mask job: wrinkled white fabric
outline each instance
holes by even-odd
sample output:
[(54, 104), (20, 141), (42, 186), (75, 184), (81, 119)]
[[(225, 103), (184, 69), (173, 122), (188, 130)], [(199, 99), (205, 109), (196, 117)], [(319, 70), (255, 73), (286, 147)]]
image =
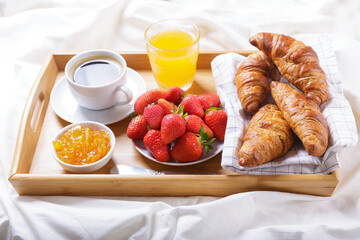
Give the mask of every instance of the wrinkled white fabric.
[(143, 38), (146, 27), (156, 21), (168, 18), (186, 18), (199, 26), (202, 32), (200, 50), (223, 50), (228, 51), (249, 50), (248, 37), (259, 31), (270, 31), (293, 35), (311, 33), (329, 33), (335, 36), (334, 46), (336, 58), (343, 81), (344, 93), (350, 104), (354, 113), (358, 131), (360, 124), (360, 82), (358, 78), (360, 47), (360, 2), (355, 0), (286, 1), (282, 0), (227, 1), (223, 0), (182, 1), (138, 0), (131, 1), (59, 0), (0, 0), (0, 9), (0, 90), (0, 150), (0, 239), (7, 239), (359, 239), (360, 235), (360, 144), (339, 151), (340, 181), (332, 197), (324, 197), (274, 192), (250, 192), (235, 194), (225, 198), (207, 197), (78, 197), (52, 196), (19, 196), (7, 179), (12, 159), (19, 125), (24, 106), (30, 90), (48, 53), (53, 52), (76, 52), (96, 48), (103, 48), (118, 51), (146, 51)]

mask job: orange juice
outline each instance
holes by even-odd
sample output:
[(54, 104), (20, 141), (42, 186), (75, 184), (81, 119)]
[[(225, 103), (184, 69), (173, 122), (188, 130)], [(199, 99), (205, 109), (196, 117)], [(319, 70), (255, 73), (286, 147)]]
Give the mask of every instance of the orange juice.
[(197, 59), (199, 50), (198, 37), (191, 34), (185, 31), (174, 29), (162, 31), (156, 33), (149, 38), (147, 50), (153, 73), (158, 84), (161, 89), (167, 89), (174, 86), (180, 87), (185, 90), (189, 89), (192, 84), (195, 75)]

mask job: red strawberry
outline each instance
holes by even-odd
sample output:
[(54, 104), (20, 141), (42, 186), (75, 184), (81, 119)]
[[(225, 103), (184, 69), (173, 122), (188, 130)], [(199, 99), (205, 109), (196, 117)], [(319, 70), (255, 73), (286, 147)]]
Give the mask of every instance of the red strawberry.
[(174, 104), (169, 102), (166, 100), (161, 98), (161, 99), (158, 100), (158, 105), (162, 107), (164, 111), (164, 113), (165, 115), (170, 114), (177, 111), (178, 108)]
[(185, 133), (182, 137), (180, 137), (171, 150), (171, 156), (176, 160), (180, 162), (191, 162), (200, 159), (203, 153), (203, 148), (204, 146), (207, 153), (210, 149), (214, 148), (210, 145), (214, 140), (214, 138), (207, 142), (208, 136), (204, 131), (204, 127), (201, 127), (199, 134), (197, 134), (190, 132)]
[(180, 105), (178, 104), (182, 101), (181, 100), (185, 95), (185, 91), (178, 87), (173, 87), (167, 90), (166, 89), (166, 94), (165, 99), (170, 102), (174, 103), (176, 105)]
[(215, 136), (215, 138), (221, 141), (224, 141), (225, 132), (227, 123), (227, 113), (223, 110), (220, 108), (209, 108), (206, 112), (204, 119), (204, 121), (210, 128), (213, 132)]
[(139, 96), (135, 102), (134, 106), (135, 112), (139, 115), (143, 114), (143, 113), (145, 109), (149, 104), (157, 102), (159, 98), (165, 98), (165, 92), (161, 90), (157, 89), (153, 89), (146, 92)]
[(189, 115), (185, 117), (185, 118), (187, 122), (186, 129), (187, 132), (192, 132), (196, 134), (198, 134), (200, 130), (200, 127), (203, 126), (205, 130), (205, 132), (209, 133), (209, 139), (213, 138), (214, 136), (213, 132), (204, 122), (201, 118), (195, 115)]
[(148, 131), (143, 140), (145, 146), (148, 150), (157, 160), (161, 162), (165, 162), (170, 160), (170, 145), (166, 144), (163, 143), (161, 139), (161, 134), (159, 130), (153, 130), (153, 129)]
[(180, 104), (180, 105), (184, 106), (184, 110), (182, 110), (186, 113), (196, 115), (203, 119), (204, 115), (204, 111), (197, 96), (193, 95), (188, 95), (184, 97)]
[(159, 129), (161, 124), (162, 118), (165, 116), (164, 111), (162, 107), (158, 105), (149, 105), (145, 108), (144, 113), (144, 117), (151, 129)]
[(212, 106), (213, 107), (219, 107), (220, 103), (220, 99), (219, 99), (218, 95), (211, 93), (205, 93), (197, 96), (199, 100), (201, 105), (202, 105), (204, 111), (205, 111)]
[(186, 122), (183, 116), (182, 115), (183, 108), (182, 106), (178, 108), (178, 113), (175, 113), (169, 114), (163, 117), (161, 124), (161, 137), (164, 144), (168, 144), (175, 140), (181, 136), (186, 132)]
[(136, 139), (141, 139), (144, 137), (148, 130), (147, 126), (147, 122), (144, 117), (143, 115), (138, 115), (130, 121), (130, 122), (127, 129), (127, 136), (131, 139), (135, 140)]

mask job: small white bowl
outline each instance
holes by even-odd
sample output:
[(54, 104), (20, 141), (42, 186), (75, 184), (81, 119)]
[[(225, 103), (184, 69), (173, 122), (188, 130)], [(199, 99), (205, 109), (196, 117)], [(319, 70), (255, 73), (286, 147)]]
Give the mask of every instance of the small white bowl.
[[(60, 131), (51, 142), (51, 151), (55, 159), (64, 169), (74, 173), (86, 173), (93, 172), (103, 167), (110, 159), (112, 155), (115, 145), (115, 137), (113, 132), (106, 126), (100, 123), (91, 121), (86, 121), (82, 122), (79, 122), (71, 124), (67, 126), (60, 130)], [(111, 147), (109, 151), (106, 156), (105, 156), (101, 159), (93, 163), (84, 165), (74, 165), (66, 163), (59, 159), (56, 152), (52, 142), (58, 140), (63, 133), (75, 125), (80, 125), (84, 127), (88, 127), (91, 129), (99, 129), (97, 130), (103, 129), (109, 134)]]

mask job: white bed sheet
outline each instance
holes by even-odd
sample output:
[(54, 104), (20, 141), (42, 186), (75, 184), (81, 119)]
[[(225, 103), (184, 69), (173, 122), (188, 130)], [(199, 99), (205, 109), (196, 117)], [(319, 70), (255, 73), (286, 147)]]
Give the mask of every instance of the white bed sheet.
[(75, 52), (96, 48), (103, 48), (116, 51), (145, 50), (143, 35), (147, 26), (156, 21), (168, 18), (184, 18), (192, 21), (201, 27), (201, 50), (242, 50), (253, 49), (248, 42), (249, 36), (259, 31), (270, 31), (293, 35), (311, 33), (330, 33), (336, 38), (333, 44), (342, 79), (345, 95), (353, 109), (359, 132), (360, 126), (360, 82), (358, 78), (360, 47), (360, 1), (313, 0), (293, 1), (278, 0), (234, 1), (217, 0), (203, 1), (149, 1), (143, 0), (127, 1), (37, 0), (0, 0), (0, 91), (0, 150), (0, 239), (7, 239), (360, 239), (360, 144), (339, 151), (341, 165), (339, 185), (332, 197), (324, 197), (274, 192), (251, 192), (236, 194), (225, 198), (207, 197), (107, 197), (19, 196), (7, 179), (11, 165), (17, 133), (23, 109), (31, 87), (46, 57), (49, 52)]

